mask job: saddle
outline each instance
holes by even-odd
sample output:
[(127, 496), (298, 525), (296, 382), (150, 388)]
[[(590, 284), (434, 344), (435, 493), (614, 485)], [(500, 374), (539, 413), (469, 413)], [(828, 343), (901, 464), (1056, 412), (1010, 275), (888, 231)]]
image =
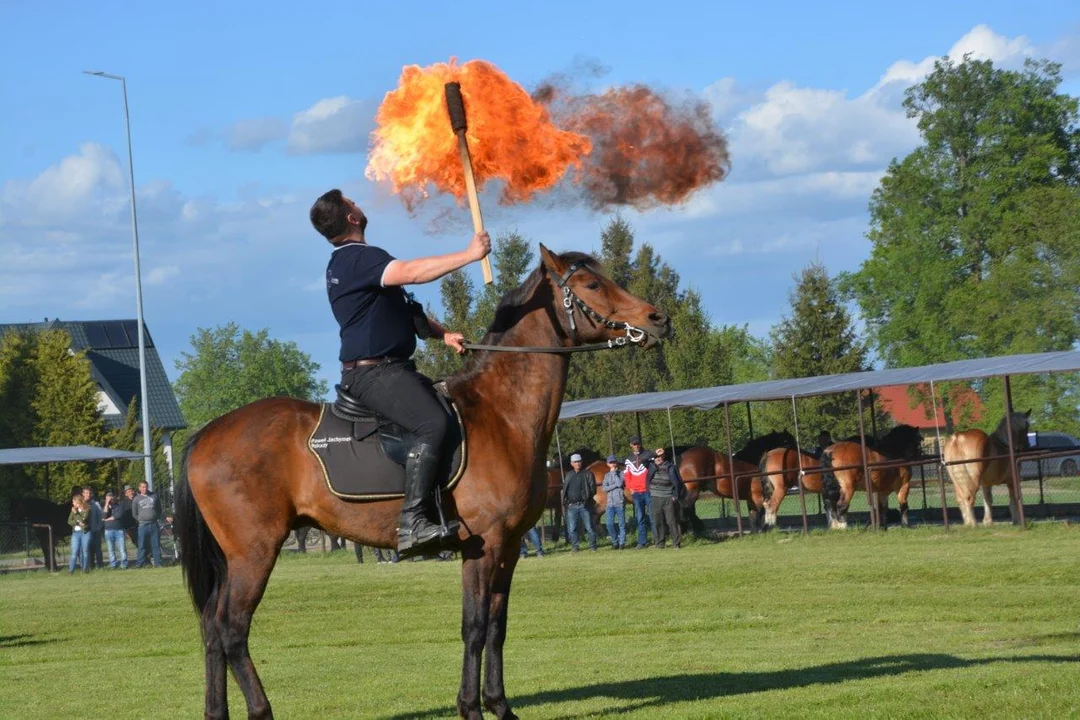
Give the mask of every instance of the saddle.
[[(413, 440), (410, 434), (399, 425), (362, 404), (337, 385), (335, 402), (321, 404), (319, 421), (308, 441), (308, 447), (319, 463), (329, 490), (339, 497), (352, 500), (380, 500), (404, 497), (404, 479), (407, 454)], [(437, 397), (451, 421), (440, 455), (440, 464), (437, 476), (440, 486), (445, 490), (452, 489), (460, 479), (465, 467), (465, 431), (456, 407), (446, 392), (445, 383), (436, 383)]]

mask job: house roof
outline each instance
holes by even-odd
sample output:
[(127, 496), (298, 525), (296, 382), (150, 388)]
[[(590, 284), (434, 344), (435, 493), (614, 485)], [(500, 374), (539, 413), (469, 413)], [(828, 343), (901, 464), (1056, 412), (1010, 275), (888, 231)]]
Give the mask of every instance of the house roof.
[[(930, 403), (922, 402), (911, 408), (906, 386), (888, 386), (876, 388), (875, 393), (882, 408), (899, 424), (905, 424), (920, 428), (945, 427), (947, 423), (944, 414), (944, 408), (939, 398), (936, 410), (936, 419), (930, 411)], [(959, 388), (963, 392), (954, 393), (953, 400), (954, 404), (971, 406), (971, 421), (978, 421), (982, 416), (984, 408), (978, 394), (969, 388)]]
[[(0, 335), (9, 330), (34, 330), (61, 329), (67, 331), (72, 339), (72, 350), (85, 350), (94, 377), (104, 391), (122, 411), (127, 408), (140, 389), (137, 322), (133, 319), (78, 321), (63, 321), (55, 319), (40, 323), (0, 325)], [(173, 430), (186, 428), (187, 424), (181, 412), (148, 328), (144, 325), (147, 389), (151, 427)], [(125, 418), (106, 415), (106, 425), (112, 428), (121, 426)]]

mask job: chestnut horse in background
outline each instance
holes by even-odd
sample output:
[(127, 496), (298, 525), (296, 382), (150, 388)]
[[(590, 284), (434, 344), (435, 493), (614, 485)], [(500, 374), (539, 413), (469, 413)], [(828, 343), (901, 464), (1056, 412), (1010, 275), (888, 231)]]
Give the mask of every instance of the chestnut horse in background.
[[(866, 487), (863, 469), (863, 446), (857, 442), (840, 441), (825, 449), (820, 460), (823, 501), (830, 528), (843, 529), (847, 527), (847, 512), (855, 490)], [(886, 523), (888, 498), (893, 492), (897, 493), (902, 526), (909, 526), (907, 498), (910, 490), (911, 466), (870, 469), (871, 493), (877, 493), (879, 516), (883, 528)], [(921, 456), (922, 436), (918, 429), (909, 425), (898, 425), (887, 433), (877, 445), (867, 444), (867, 464), (916, 459)], [(833, 469), (854, 466), (847, 469)], [(872, 500), (868, 497), (868, 506)]]
[[(947, 465), (948, 473), (954, 485), (955, 493), (965, 525), (972, 526), (976, 524), (974, 514), (975, 493), (981, 487), (984, 507), (983, 525), (992, 524), (992, 485), (1004, 484), (1008, 487), (1010, 515), (1014, 524), (1019, 522), (1018, 498), (1013, 484), (1008, 453), (1008, 426), (1011, 421), (1014, 452), (1029, 449), (1028, 434), (1031, 409), (1024, 413), (1013, 412), (1008, 420), (1004, 416), (998, 424), (993, 434), (989, 435), (980, 429), (972, 429), (955, 433), (948, 438), (942, 450), (943, 460), (947, 463), (966, 460), (971, 462), (954, 465)], [(996, 459), (984, 459), (995, 455), (1003, 456)]]
[[(474, 353), (464, 369), (447, 380), (447, 387), (464, 423), (468, 461), (462, 478), (442, 502), (461, 522), (463, 667), (456, 709), (463, 718), (482, 718), (481, 704), (500, 719), (515, 718), (504, 689), (503, 647), (506, 636), (508, 599), (522, 536), (535, 525), (544, 510), (547, 478), (545, 458), (563, 400), (569, 364), (568, 349), (584, 343), (633, 342), (648, 348), (672, 333), (668, 315), (626, 291), (604, 275), (595, 259), (580, 253), (553, 254), (540, 245), (541, 264), (500, 302), (484, 343), (529, 351)], [(210, 422), (189, 440), (177, 488), (176, 517), (184, 575), (198, 615), (204, 643), (206, 680), (205, 717), (227, 718), (227, 665), (245, 696), (249, 718), (272, 718), (271, 707), (250, 655), (248, 640), (252, 620), (286, 537), (294, 527), (310, 525), (369, 547), (394, 549), (401, 499), (349, 502), (331, 493), (308, 443), (320, 416), (320, 404), (279, 396), (250, 403)]]
[[(702, 491), (711, 491), (719, 496), (734, 499), (730, 473), (728, 469), (728, 455), (705, 446), (675, 447), (679, 472), (687, 490), (681, 505), (681, 519), (699, 536), (704, 535), (704, 525), (696, 513), (696, 501)], [(764, 504), (760, 478), (757, 474), (759, 460), (766, 451), (778, 447), (788, 447), (794, 445), (795, 439), (787, 430), (772, 432), (752, 439), (734, 455), (738, 486), (739, 499), (746, 501), (752, 528), (756, 530), (761, 528)]]
[(820, 472), (813, 472), (820, 467), (820, 460), (809, 453), (788, 447), (771, 449), (763, 455), (759, 464), (764, 505), (764, 528), (770, 528), (776, 526), (779, 507), (786, 495), (788, 486), (798, 487), (800, 466), (803, 471), (802, 486), (806, 492), (820, 494), (822, 490), (822, 476)]

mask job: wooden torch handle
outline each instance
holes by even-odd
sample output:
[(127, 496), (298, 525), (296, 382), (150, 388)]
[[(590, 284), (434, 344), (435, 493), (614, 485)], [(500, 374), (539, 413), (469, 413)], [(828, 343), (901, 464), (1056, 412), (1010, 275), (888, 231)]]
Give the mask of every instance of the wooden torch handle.
[[(451, 125), (457, 138), (459, 151), (463, 168), (468, 198), (473, 222), (474, 232), (479, 233), (484, 231), (483, 220), (480, 208), (466, 133), (467, 125), (464, 106), (459, 83), (451, 82), (444, 86)], [(484, 280), (486, 284), (490, 284), (494, 281), (489, 257), (485, 256), (481, 261)]]

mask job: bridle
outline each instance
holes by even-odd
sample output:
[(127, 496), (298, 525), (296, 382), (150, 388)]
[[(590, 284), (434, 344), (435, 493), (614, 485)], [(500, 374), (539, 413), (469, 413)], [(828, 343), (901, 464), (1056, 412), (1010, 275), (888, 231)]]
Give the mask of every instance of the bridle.
[(563, 346), (504, 346), (464, 342), (462, 346), (470, 350), (484, 350), (498, 352), (527, 352), (563, 354), (611, 349), (615, 349), (645, 342), (647, 338), (646, 331), (625, 322), (618, 322), (606, 318), (590, 307), (570, 288), (567, 282), (572, 275), (586, 265), (581, 262), (576, 262), (571, 264), (566, 272), (561, 277), (547, 268), (547, 271), (558, 288), (562, 289), (562, 305), (567, 315), (571, 340), (577, 342), (577, 321), (575, 315), (575, 308), (579, 309), (581, 313), (604, 327), (615, 330), (624, 330), (625, 334), (602, 342), (567, 347)]

